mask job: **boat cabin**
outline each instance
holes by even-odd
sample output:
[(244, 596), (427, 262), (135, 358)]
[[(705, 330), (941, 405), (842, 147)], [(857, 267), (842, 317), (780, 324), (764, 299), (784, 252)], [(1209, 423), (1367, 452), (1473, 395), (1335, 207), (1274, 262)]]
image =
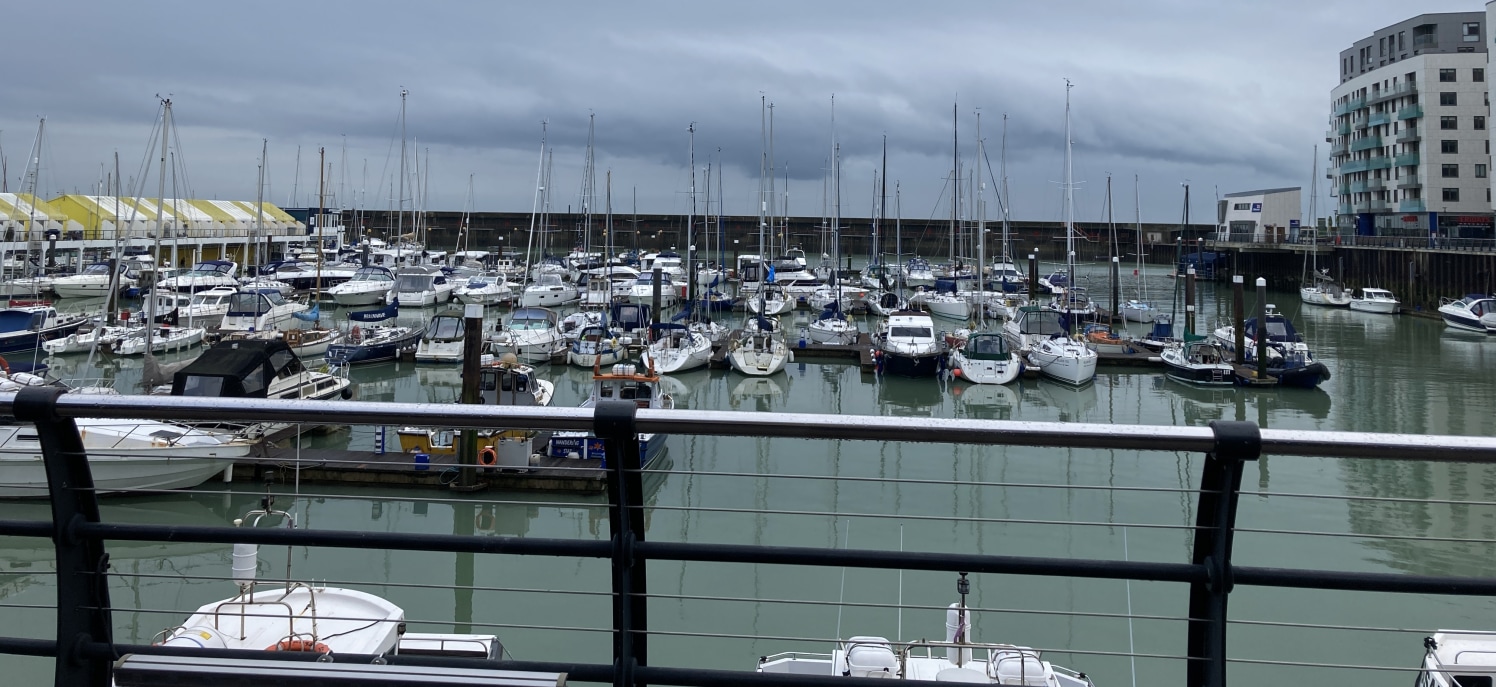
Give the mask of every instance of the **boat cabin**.
[(480, 393), (484, 403), (491, 405), (531, 406), (541, 405), (537, 396), (538, 384), (532, 367), (511, 363), (500, 363), (480, 368)]
[(464, 340), (465, 334), (465, 320), (463, 310), (449, 309), (436, 314), (428, 323), (422, 338), (428, 341), (449, 342), (459, 342)]
[(173, 376), (171, 395), (213, 398), (267, 398), (274, 381), (280, 378), (297, 376), (304, 371), (301, 361), (284, 341), (278, 340), (226, 340), (204, 351), (201, 356)]

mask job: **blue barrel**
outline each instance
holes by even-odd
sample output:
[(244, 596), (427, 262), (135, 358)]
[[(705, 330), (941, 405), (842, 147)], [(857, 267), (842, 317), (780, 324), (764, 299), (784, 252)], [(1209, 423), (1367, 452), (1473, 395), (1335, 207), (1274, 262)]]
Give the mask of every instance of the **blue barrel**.
[(423, 453), (416, 453), (414, 456), (415, 469), (419, 471), (429, 470), (430, 458), (429, 454)]

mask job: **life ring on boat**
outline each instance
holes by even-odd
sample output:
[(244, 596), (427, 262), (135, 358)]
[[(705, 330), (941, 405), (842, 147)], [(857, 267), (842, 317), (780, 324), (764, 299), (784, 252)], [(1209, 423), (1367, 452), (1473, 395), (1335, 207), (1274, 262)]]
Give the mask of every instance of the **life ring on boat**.
[(362, 334), (360, 327), (356, 325), (352, 328), (350, 335), (350, 339), (352, 343), (357, 344), (361, 342)]
[(478, 462), (485, 467), (491, 467), (497, 464), (497, 455), (496, 451), (492, 445), (488, 445), (483, 447), (479, 452), (478, 457)]
[(324, 643), (311, 640), (291, 639), (286, 639), (267, 647), (265, 651), (288, 651), (313, 652), (326, 654), (331, 653), (330, 647)]

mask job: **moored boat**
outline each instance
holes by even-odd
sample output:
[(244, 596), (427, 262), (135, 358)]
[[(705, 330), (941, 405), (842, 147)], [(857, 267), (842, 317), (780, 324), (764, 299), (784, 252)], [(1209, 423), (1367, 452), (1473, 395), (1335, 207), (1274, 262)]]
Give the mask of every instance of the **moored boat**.
[[(579, 407), (586, 409), (594, 408), (599, 402), (612, 400), (634, 402), (639, 408), (656, 409), (674, 409), (674, 398), (660, 389), (658, 373), (647, 369), (642, 370), (631, 364), (618, 364), (608, 368), (594, 370), (591, 394)], [(586, 433), (576, 432), (557, 432), (549, 440), (547, 454), (554, 458), (591, 459), (605, 459), (606, 441)], [(666, 435), (654, 433), (639, 433), (640, 468), (647, 467), (663, 452)]]

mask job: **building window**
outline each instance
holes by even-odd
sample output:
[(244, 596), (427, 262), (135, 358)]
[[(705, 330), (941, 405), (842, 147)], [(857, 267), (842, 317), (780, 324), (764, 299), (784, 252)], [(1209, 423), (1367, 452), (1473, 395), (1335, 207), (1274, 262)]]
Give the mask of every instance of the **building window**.
[(1235, 211), (1245, 211), (1250, 210), (1252, 204), (1248, 203), (1234, 203), (1232, 209)]
[(1473, 81), (1478, 82), (1484, 82), (1485, 78), (1485, 70), (1482, 68), (1472, 68), (1472, 77)]
[(1474, 176), (1477, 178), (1487, 178), (1487, 164), (1474, 164)]
[(1480, 42), (1480, 24), (1477, 22), (1468, 22), (1463, 24), (1462, 39), (1463, 42)]
[(1457, 93), (1453, 92), (1440, 92), (1440, 106), (1457, 106)]
[(1441, 68), (1439, 71), (1439, 82), (1456, 82), (1457, 79), (1456, 74), (1456, 69), (1450, 68)]
[(1442, 200), (1446, 202), (1459, 202), (1459, 188), (1442, 188)]
[(1405, 51), (1406, 49), (1404, 37), (1405, 37), (1405, 32), (1400, 31), (1397, 36), (1397, 43), (1399, 51)]
[(1457, 117), (1453, 116), (1440, 116), (1440, 126), (1441, 130), (1457, 130)]
[(1458, 164), (1443, 164), (1441, 167), (1441, 174), (1442, 178), (1459, 178)]
[(1486, 116), (1473, 116), (1473, 125), (1475, 130), (1486, 130)]
[(1441, 153), (1446, 154), (1458, 154), (1458, 140), (1441, 140)]

